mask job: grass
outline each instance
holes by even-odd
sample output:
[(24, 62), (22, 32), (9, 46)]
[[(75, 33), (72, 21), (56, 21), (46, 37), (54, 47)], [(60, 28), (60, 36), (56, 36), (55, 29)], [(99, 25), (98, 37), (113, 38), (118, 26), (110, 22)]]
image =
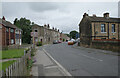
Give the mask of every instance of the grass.
[(11, 60), (13, 61), (9, 61), (0, 63), (0, 70), (5, 70), (7, 68), (17, 60)]
[(6, 59), (15, 58), (19, 58), (23, 56), (24, 54), (24, 49), (13, 49), (9, 50), (6, 50), (2, 51), (2, 59)]

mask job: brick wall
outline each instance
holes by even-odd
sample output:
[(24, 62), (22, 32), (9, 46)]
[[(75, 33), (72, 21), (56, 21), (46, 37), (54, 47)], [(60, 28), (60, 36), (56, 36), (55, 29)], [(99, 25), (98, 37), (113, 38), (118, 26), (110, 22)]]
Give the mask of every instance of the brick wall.
[(0, 24), (0, 50), (2, 46), (2, 26)]

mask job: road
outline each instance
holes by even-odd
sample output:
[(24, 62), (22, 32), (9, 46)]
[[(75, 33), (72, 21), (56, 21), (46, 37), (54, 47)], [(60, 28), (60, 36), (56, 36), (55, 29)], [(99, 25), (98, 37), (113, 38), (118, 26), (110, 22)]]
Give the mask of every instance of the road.
[(89, 49), (81, 47), (80, 48), (76, 48), (71, 45), (67, 45), (67, 43), (61, 43), (59, 44), (55, 44), (45, 45), (43, 48), (58, 62), (73, 76), (117, 76), (118, 74), (118, 57), (119, 56), (110, 54), (102, 52), (101, 53), (102, 50), (93, 49)]

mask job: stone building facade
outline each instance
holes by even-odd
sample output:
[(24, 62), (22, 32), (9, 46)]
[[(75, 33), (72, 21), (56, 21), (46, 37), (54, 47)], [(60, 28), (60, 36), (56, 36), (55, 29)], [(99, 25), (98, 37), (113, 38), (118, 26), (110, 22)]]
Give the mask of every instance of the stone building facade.
[(32, 36), (34, 36), (34, 39), (35, 43), (39, 42), (39, 41), (43, 43), (41, 44), (46, 44), (53, 43), (53, 40), (60, 40), (60, 34), (59, 30), (58, 30), (55, 28), (50, 29), (49, 23), (48, 25), (40, 26), (36, 24), (32, 26), (32, 32), (36, 32), (36, 34)]
[(91, 45), (92, 43), (92, 41), (114, 41), (119, 42), (120, 40), (120, 18), (113, 18), (109, 17), (109, 13), (105, 13), (104, 12), (103, 17), (97, 17), (96, 15), (90, 16), (88, 14), (84, 13), (83, 18), (80, 23), (79, 26), (80, 37), (81, 43), (79, 44), (84, 45)]
[(67, 41), (71, 39), (65, 34), (63, 33), (60, 33), (60, 40), (63, 41)]

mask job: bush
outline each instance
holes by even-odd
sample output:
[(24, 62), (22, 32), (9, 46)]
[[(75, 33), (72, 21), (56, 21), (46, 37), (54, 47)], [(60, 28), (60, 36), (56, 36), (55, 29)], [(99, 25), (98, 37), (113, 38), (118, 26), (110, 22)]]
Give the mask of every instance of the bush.
[(42, 43), (41, 42), (37, 42), (37, 46), (42, 46)]

